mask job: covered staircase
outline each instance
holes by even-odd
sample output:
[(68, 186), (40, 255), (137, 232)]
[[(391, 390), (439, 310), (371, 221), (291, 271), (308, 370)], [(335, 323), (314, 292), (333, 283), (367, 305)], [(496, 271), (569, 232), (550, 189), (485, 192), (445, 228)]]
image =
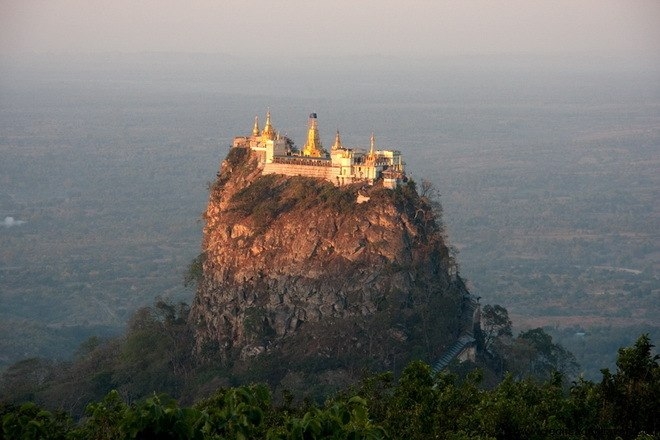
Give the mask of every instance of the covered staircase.
[(432, 369), (434, 373), (438, 373), (447, 367), (452, 360), (458, 356), (467, 349), (472, 348), (476, 340), (471, 336), (466, 334), (462, 336), (451, 346), (449, 348), (435, 364), (434, 364)]

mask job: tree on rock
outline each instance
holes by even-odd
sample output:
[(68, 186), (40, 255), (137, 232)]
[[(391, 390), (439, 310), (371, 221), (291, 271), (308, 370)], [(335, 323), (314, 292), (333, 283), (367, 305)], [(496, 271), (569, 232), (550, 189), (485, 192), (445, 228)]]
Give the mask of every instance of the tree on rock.
[(482, 310), (481, 318), (483, 337), (483, 345), (485, 350), (491, 349), (496, 339), (497, 338), (505, 336), (512, 337), (512, 322), (509, 317), (507, 309), (499, 305), (485, 305)]

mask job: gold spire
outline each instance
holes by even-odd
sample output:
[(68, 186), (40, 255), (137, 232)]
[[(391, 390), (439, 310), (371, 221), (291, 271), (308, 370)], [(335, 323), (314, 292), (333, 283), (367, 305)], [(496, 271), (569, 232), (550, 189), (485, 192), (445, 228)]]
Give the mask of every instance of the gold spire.
[(334, 143), (332, 147), (333, 150), (341, 149), (342, 147), (339, 131), (340, 130), (337, 130), (335, 139)]
[(374, 157), (375, 149), (375, 137), (373, 132), (372, 132), (370, 140), (370, 150), (369, 157), (372, 158)]
[(258, 116), (255, 116), (254, 127), (253, 125), (252, 135), (254, 136), (258, 136), (260, 131), (259, 129), (258, 120)]
[(275, 131), (273, 127), (272, 128), (270, 112), (269, 110), (266, 115), (266, 124), (262, 133), (262, 136), (272, 140), (273, 139), (275, 138)]
[(311, 113), (309, 118), (308, 127), (308, 136), (307, 141), (304, 147), (302, 152), (304, 156), (321, 157), (325, 154), (322, 146), (320, 140), (317, 124), (317, 117), (316, 113)]

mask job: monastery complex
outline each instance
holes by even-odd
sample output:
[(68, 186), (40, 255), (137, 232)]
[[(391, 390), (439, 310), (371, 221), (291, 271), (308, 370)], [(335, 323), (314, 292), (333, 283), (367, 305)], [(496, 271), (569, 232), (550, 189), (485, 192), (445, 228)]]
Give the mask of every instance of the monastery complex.
[(359, 182), (373, 184), (381, 179), (384, 186), (393, 189), (406, 180), (403, 158), (400, 152), (395, 150), (376, 150), (375, 139), (372, 133), (369, 152), (355, 148), (343, 147), (338, 130), (329, 153), (322, 145), (319, 135), (316, 112), (309, 115), (307, 140), (302, 150), (298, 150), (291, 139), (280, 135), (272, 126), (270, 112), (268, 112), (263, 130), (259, 128), (258, 118), (256, 117), (251, 136), (234, 137), (233, 148), (249, 148), (259, 155), (263, 174), (280, 174), (290, 176), (305, 176), (325, 179), (338, 186)]

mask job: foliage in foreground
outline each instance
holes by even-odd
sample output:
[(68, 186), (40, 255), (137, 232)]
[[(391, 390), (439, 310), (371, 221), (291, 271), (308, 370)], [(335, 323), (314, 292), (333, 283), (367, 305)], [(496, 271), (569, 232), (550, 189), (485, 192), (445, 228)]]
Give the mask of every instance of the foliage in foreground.
[(409, 363), (396, 384), (389, 372), (366, 379), (359, 389), (347, 390), (320, 406), (304, 403), (294, 406), (287, 397), (281, 405), (274, 404), (268, 386), (256, 385), (218, 389), (213, 396), (190, 407), (181, 407), (177, 401), (165, 395), (156, 395), (136, 403), (128, 404), (115, 389), (101, 401), (87, 406), (85, 417), (76, 424), (68, 414), (45, 411), (31, 402), (19, 406), (0, 404), (2, 438), (87, 439), (243, 439), (254, 438), (277, 439), (423, 439), (432, 438), (453, 439), (652, 439), (657, 438), (658, 423), (657, 416), (660, 412), (660, 356), (651, 354), (653, 346), (647, 335), (642, 335), (633, 346), (619, 350), (616, 374), (603, 369), (603, 380), (597, 384), (582, 380), (575, 382), (567, 393), (561, 386), (562, 378), (558, 373), (549, 381), (540, 384), (529, 379), (514, 380), (511, 375), (491, 391), (480, 388), (481, 374), (476, 370), (462, 380), (448, 373), (433, 374), (429, 366), (421, 362)]

